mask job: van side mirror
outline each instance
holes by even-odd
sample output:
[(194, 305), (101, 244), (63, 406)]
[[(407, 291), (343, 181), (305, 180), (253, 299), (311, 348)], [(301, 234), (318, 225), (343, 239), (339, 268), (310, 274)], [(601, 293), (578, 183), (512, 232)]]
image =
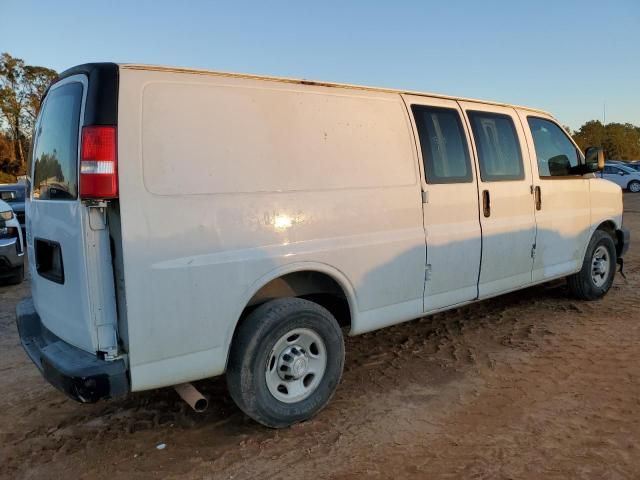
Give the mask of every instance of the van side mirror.
[(585, 151), (585, 165), (588, 172), (603, 171), (605, 164), (604, 150), (600, 147), (588, 147)]

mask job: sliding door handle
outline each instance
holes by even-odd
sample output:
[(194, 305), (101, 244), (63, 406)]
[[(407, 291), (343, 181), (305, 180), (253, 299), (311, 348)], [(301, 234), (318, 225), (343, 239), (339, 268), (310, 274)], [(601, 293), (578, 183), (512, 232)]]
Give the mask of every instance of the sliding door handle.
[(482, 194), (483, 206), (483, 211), (484, 217), (490, 217), (491, 211), (490, 198), (490, 194), (488, 190), (483, 190)]
[(536, 186), (534, 191), (535, 203), (535, 207), (537, 211), (541, 210), (542, 201), (541, 194), (541, 190), (540, 186)]

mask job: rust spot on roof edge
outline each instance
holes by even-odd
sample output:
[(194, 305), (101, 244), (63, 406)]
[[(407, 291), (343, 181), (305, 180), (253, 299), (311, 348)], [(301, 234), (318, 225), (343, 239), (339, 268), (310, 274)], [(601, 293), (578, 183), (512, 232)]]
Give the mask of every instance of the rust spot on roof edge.
[(183, 73), (187, 74), (226, 77), (256, 80), (261, 80), (274, 82), (347, 89), (378, 92), (411, 95), (477, 103), (510, 108), (516, 108), (539, 113), (553, 117), (551, 113), (543, 110), (531, 107), (500, 102), (453, 96), (425, 92), (397, 89), (330, 82), (261, 75), (226, 72), (180, 67), (174, 67), (154, 65), (132, 64), (119, 64), (120, 68), (131, 70), (153, 71), (173, 73)]

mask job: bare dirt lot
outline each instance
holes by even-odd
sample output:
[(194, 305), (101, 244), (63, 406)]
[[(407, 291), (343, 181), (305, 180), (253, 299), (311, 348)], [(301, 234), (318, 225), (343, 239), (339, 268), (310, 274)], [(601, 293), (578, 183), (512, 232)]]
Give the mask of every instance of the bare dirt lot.
[(632, 230), (632, 247), (626, 258), (626, 281), (618, 274), (611, 292), (601, 301), (587, 303), (568, 299), (563, 281), (538, 287), (347, 340), (347, 358), (344, 377), (334, 400), (317, 418), (284, 431), (267, 430), (248, 419), (232, 404), (222, 378), (197, 384), (210, 398), (210, 409), (204, 414), (194, 414), (171, 389), (136, 394), (126, 399), (83, 405), (70, 401), (45, 382), (20, 348), (14, 317), (15, 304), (29, 293), (28, 281), (17, 287), (0, 287), (0, 476), (4, 478), (335, 478), (588, 478), (595, 479), (640, 478), (640, 247), (640, 195), (625, 194), (625, 225)]

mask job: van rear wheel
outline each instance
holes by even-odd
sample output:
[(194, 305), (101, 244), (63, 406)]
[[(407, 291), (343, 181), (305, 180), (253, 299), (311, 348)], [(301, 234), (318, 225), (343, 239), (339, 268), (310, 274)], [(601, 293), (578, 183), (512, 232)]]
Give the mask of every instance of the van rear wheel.
[(568, 278), (568, 286), (571, 293), (574, 297), (585, 300), (594, 300), (600, 298), (606, 294), (610, 288), (613, 282), (617, 261), (616, 251), (614, 242), (611, 236), (607, 233), (601, 230), (596, 230), (588, 246), (583, 263), (582, 269), (577, 273)]
[(260, 306), (248, 315), (238, 327), (232, 344), (226, 376), (230, 394), (240, 409), (259, 423), (272, 428), (282, 428), (305, 420), (317, 414), (330, 400), (334, 394), (342, 374), (344, 362), (344, 341), (339, 325), (331, 313), (318, 304), (300, 298), (284, 298), (270, 301)]

